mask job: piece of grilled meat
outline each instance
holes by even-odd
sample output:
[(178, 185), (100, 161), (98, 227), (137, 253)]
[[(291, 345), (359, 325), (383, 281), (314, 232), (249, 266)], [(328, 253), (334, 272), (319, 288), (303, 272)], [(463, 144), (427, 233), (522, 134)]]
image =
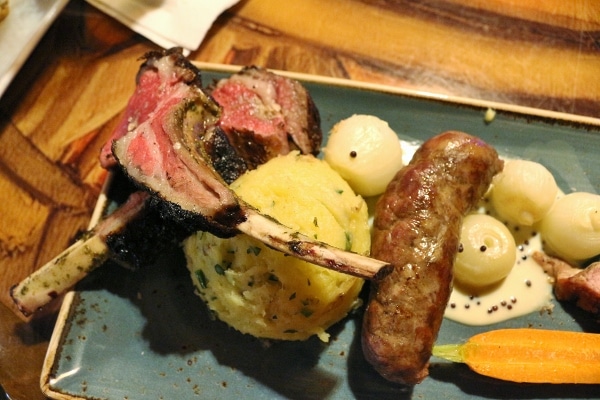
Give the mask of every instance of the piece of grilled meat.
[(544, 270), (549, 276), (553, 278), (554, 292), (558, 300), (572, 302), (582, 309), (591, 313), (596, 317), (600, 317), (600, 262), (596, 261), (584, 268), (574, 266), (560, 259), (545, 254), (541, 252), (535, 252), (532, 257)]
[(236, 150), (247, 163), (249, 170), (280, 154), (286, 154), (293, 150), (298, 150), (303, 153), (317, 155), (320, 150), (322, 135), (319, 112), (307, 90), (297, 81), (278, 75), (259, 67), (252, 66), (244, 68), (238, 73), (207, 88), (210, 94), (221, 107), (222, 111), (218, 124)]

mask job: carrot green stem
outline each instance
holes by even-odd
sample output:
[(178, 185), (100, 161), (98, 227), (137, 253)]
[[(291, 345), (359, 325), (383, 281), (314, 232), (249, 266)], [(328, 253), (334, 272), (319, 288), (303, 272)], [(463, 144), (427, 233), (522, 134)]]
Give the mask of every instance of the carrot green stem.
[(460, 363), (464, 362), (461, 352), (463, 345), (457, 344), (448, 344), (444, 345), (438, 345), (434, 346), (433, 351), (433, 355), (440, 358), (450, 361)]

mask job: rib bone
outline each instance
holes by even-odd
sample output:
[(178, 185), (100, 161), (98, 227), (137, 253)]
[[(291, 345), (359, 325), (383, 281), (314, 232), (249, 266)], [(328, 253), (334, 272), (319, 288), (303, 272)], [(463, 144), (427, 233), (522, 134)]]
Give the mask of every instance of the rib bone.
[(93, 270), (103, 264), (110, 257), (110, 251), (106, 243), (107, 237), (123, 230), (130, 221), (137, 217), (144, 208), (149, 195), (145, 192), (134, 192), (127, 201), (108, 218), (103, 220), (83, 237), (42, 267), (11, 288), (10, 293), (13, 300), (23, 315), (30, 316), (54, 299), (58, 297)]
[(251, 208), (245, 208), (246, 220), (237, 226), (240, 231), (264, 243), (277, 250), (323, 267), (347, 274), (363, 278), (370, 279), (387, 264), (381, 261), (351, 252), (342, 250), (312, 239), (288, 228), (276, 221), (259, 213)]

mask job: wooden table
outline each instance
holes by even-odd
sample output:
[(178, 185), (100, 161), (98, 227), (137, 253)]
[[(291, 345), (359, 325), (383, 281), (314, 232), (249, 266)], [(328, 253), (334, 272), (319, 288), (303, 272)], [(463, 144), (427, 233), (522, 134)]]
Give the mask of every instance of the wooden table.
[[(570, 2), (550, 0), (543, 3), (532, 0), (433, 0), (420, 2), (404, 0), (291, 0), (283, 3), (273, 0), (245, 0), (219, 17), (200, 48), (189, 56), (195, 60), (238, 65), (255, 64), (271, 68), (386, 84), (406, 88), (515, 104), (600, 118), (600, 3), (593, 0)], [(99, 148), (109, 135), (134, 88), (134, 77), (142, 54), (157, 47), (80, 0), (72, 0), (48, 32), (0, 101), (0, 197), (2, 206), (0, 232), (0, 381), (14, 400), (43, 398), (38, 383), (41, 366), (56, 314), (51, 311), (29, 322), (17, 316), (8, 295), (9, 288), (69, 245), (86, 228), (106, 174), (97, 163)]]

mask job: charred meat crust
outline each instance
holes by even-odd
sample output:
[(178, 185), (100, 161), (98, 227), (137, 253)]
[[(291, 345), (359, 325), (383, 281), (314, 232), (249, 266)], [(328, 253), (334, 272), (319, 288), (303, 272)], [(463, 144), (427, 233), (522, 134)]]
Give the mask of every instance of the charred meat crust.
[[(250, 129), (229, 129), (226, 134), (227, 139), (241, 156), (240, 159), (244, 160), (244, 170), (251, 170), (256, 168), (270, 159), (281, 153), (278, 151), (268, 151), (271, 147), (270, 139), (266, 138), (265, 139), (255, 136), (256, 132)], [(225, 132), (221, 126), (220, 128), (221, 132)]]
[[(144, 209), (134, 220), (128, 223), (123, 231), (107, 236), (106, 243), (111, 251), (111, 258), (116, 262), (128, 268), (136, 269), (146, 265), (152, 264), (165, 248), (173, 248), (177, 246), (188, 236), (200, 230), (209, 230), (216, 231), (222, 237), (228, 237), (236, 235), (237, 231), (228, 227), (217, 228), (214, 223), (210, 223), (198, 215), (184, 210), (175, 204), (158, 199), (154, 196), (150, 196)], [(237, 216), (238, 211), (231, 214)], [(227, 219), (226, 215), (221, 219)]]
[(237, 152), (230, 142), (227, 136), (220, 127), (216, 127), (210, 134), (210, 136), (204, 142), (204, 149), (213, 167), (226, 183), (230, 184), (248, 170), (248, 164)]
[(306, 105), (307, 113), (306, 119), (307, 133), (308, 140), (310, 144), (311, 154), (317, 156), (321, 150), (321, 146), (323, 138), (321, 127), (321, 120), (319, 111), (311, 96), (307, 94), (307, 101)]
[(368, 305), (363, 319), (362, 342), (365, 357), (383, 377), (391, 381), (411, 385), (421, 382), (428, 374), (428, 364), (451, 290), (452, 278), (452, 266), (457, 252), (463, 216), (473, 208), (486, 191), (494, 175), (503, 168), (495, 150), (479, 139), (459, 132), (446, 132), (427, 141), (416, 153), (409, 165), (400, 170), (376, 205), (373, 233), (372, 257), (391, 263), (394, 267), (381, 272), (372, 279)]
[(177, 80), (198, 88), (202, 87), (202, 78), (200, 69), (195, 66), (192, 62), (183, 55), (183, 49), (180, 47), (174, 47), (172, 48), (160, 51), (150, 51), (144, 54), (141, 58), (144, 62), (141, 65), (136, 76), (136, 84), (140, 84), (140, 76), (145, 73), (149, 69), (157, 70), (156, 62), (165, 58), (169, 58), (172, 59), (173, 65), (179, 68), (177, 75)]

